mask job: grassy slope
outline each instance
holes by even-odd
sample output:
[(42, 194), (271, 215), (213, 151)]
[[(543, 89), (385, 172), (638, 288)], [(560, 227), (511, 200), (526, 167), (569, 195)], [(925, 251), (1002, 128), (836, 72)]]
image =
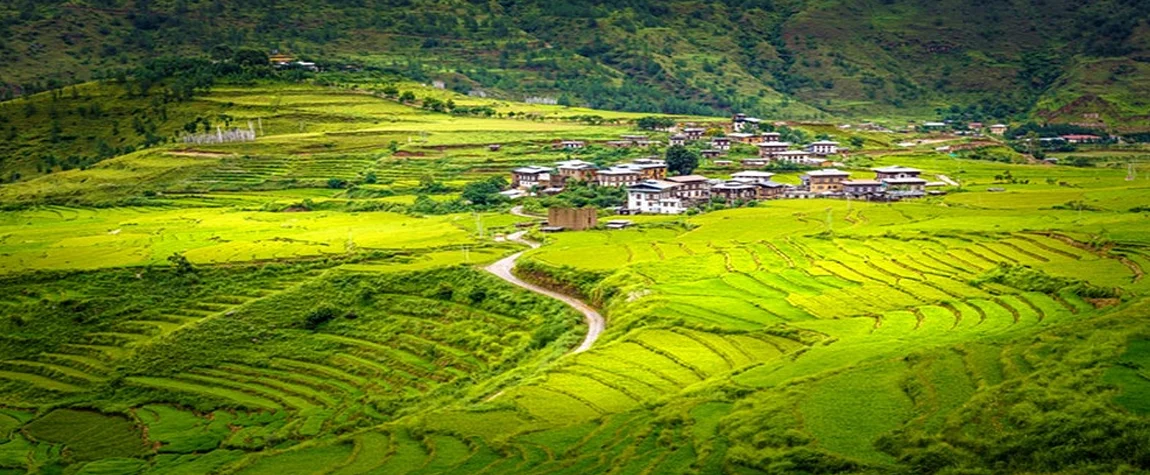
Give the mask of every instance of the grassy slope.
[[(913, 137), (868, 134), (868, 157), (852, 160), (851, 172), (866, 177), (868, 166), (902, 164), (959, 179), (964, 191), (919, 202), (880, 204), (819, 200), (782, 201), (691, 217), (646, 217), (636, 230), (555, 235), (529, 259), (606, 273), (608, 332), (591, 352), (559, 358), (580, 337), (575, 316), (470, 269), (512, 250), (489, 236), (512, 229), (517, 219), (485, 213), (482, 237), (471, 214), (422, 217), (354, 210), (354, 206), (413, 196), (421, 173), (453, 185), (527, 163), (548, 163), (567, 155), (549, 146), (557, 138), (608, 140), (633, 129), (617, 124), (588, 125), (560, 118), (589, 111), (471, 99), (507, 110), (539, 112), (551, 120), (456, 118), (348, 91), (302, 86), (222, 87), (196, 101), (226, 105), (238, 117), (262, 117), (273, 134), (254, 143), (189, 148), (169, 145), (0, 188), (5, 203), (57, 203), (0, 213), (0, 262), (5, 263), (0, 381), (11, 427), (22, 427), (44, 405), (64, 403), (127, 415), (156, 430), (145, 463), (189, 472), (346, 469), (348, 474), (379, 467), (388, 472), (680, 472), (694, 467), (705, 474), (748, 467), (834, 472), (920, 470), (915, 439), (945, 441), (970, 466), (994, 467), (995, 449), (1042, 422), (1025, 395), (1047, 390), (1056, 407), (1101, 407), (1087, 417), (1056, 420), (1066, 428), (1091, 420), (1117, 427), (1131, 403), (1105, 384), (1119, 384), (1128, 395), (1143, 391), (1136, 375), (1096, 371), (1137, 353), (1124, 347), (1143, 331), (1146, 282), (1136, 270), (1149, 268), (1144, 215), (1129, 208), (1149, 205), (1143, 180), (1126, 182), (1123, 167), (1076, 168), (972, 161), (934, 153), (929, 145), (902, 152), (889, 144)], [(1041, 292), (971, 281), (998, 263), (1027, 265), (1052, 275), (1123, 290), (1125, 301), (1100, 310), (1073, 294)], [(0, 460), (6, 468), (81, 463), (18, 432)], [(360, 196), (321, 187), (331, 175), (355, 180), (371, 170), (390, 196)], [(201, 271), (181, 277), (161, 267), (172, 252), (183, 252)], [(592, 148), (574, 155), (609, 162), (650, 153)], [(268, 212), (306, 199), (335, 206), (322, 212)], [(93, 208), (128, 196), (158, 206)], [(308, 329), (310, 315), (327, 307), (335, 318)], [(1028, 422), (1007, 432), (995, 424), (1007, 415)], [(1005, 170), (1028, 184), (994, 183)], [(91, 424), (92, 416), (60, 412), (71, 422)], [(1033, 235), (1036, 230), (1061, 230), (1069, 239)], [(421, 95), (450, 93), (403, 84)], [(485, 151), (491, 141), (507, 145), (498, 154)], [(1144, 159), (1145, 151), (1130, 150), (1123, 157)], [(400, 141), (399, 155), (386, 150), (392, 140)], [(636, 115), (589, 112), (619, 119)]]

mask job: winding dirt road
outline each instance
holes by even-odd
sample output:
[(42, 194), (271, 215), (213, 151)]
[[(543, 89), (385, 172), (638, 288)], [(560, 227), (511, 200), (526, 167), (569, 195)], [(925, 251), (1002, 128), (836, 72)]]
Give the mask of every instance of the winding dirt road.
[[(512, 284), (533, 292), (558, 300), (574, 308), (584, 315), (584, 319), (589, 328), (581, 345), (571, 352), (580, 353), (590, 349), (605, 328), (605, 320), (594, 308), (579, 300), (569, 296), (545, 289), (521, 280), (512, 273), (515, 264), (525, 251), (507, 257), (492, 264), (486, 268), (487, 271)], [(508, 236), (509, 240), (529, 245), (532, 249), (538, 248), (540, 244), (524, 239), (525, 232), (521, 231)]]

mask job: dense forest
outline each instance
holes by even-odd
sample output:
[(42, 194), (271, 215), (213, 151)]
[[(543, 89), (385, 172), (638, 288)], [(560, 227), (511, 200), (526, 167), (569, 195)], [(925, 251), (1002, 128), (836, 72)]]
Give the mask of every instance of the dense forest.
[(458, 91), (520, 99), (530, 98), (616, 110), (724, 115), (733, 110), (802, 119), (847, 115), (898, 117), (938, 115), (988, 121), (1039, 115), (1045, 120), (1073, 122), (1095, 112), (1107, 123), (1136, 123), (1150, 107), (1144, 99), (1150, 36), (1146, 10), (1136, 0), (988, 2), (892, 0), (814, 2), (798, 0), (726, 0), (714, 3), (673, 0), (611, 2), (587, 0), (544, 2), (533, 0), (476, 1), (360, 0), (227, 2), (222, 0), (98, 0), (79, 2), (25, 0), (0, 6), (0, 57), (7, 66), (0, 73), (5, 98), (96, 78), (110, 78), (146, 59), (164, 56), (210, 57), (219, 46), (281, 52), (317, 63), (328, 70), (383, 70), (421, 81), (437, 80)]

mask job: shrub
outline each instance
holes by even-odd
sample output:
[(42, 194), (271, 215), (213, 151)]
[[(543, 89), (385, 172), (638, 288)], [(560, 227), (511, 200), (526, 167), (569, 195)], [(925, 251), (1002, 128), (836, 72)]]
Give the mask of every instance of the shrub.
[(337, 311), (330, 307), (325, 306), (314, 310), (305, 317), (304, 324), (304, 328), (314, 331), (326, 323), (334, 319), (337, 315)]

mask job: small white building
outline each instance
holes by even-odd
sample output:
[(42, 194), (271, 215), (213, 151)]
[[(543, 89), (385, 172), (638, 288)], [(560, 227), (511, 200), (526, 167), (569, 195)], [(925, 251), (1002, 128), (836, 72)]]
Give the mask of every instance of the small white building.
[(676, 134), (671, 136), (669, 140), (671, 146), (684, 146), (687, 141), (687, 136), (683, 134)]
[(706, 131), (706, 128), (693, 127), (683, 128), (683, 134), (688, 138), (686, 139), (692, 141), (701, 139)]
[(662, 214), (679, 214), (685, 211), (682, 200), (675, 196), (679, 184), (660, 180), (645, 180), (627, 188), (628, 192), (628, 210), (633, 213)]
[(823, 140), (825, 141), (819, 141), (808, 144), (807, 151), (815, 155), (825, 156), (837, 154), (838, 152), (839, 143), (838, 142)]
[(586, 143), (582, 141), (560, 141), (560, 147), (566, 149), (580, 149), (585, 147)]
[(775, 153), (772, 155), (772, 159), (779, 162), (790, 163), (800, 163), (807, 159), (811, 158), (811, 153), (806, 151), (798, 150), (787, 150)]
[(994, 124), (989, 127), (990, 132), (995, 135), (1003, 135), (1008, 131), (1008, 126), (1004, 124)]

